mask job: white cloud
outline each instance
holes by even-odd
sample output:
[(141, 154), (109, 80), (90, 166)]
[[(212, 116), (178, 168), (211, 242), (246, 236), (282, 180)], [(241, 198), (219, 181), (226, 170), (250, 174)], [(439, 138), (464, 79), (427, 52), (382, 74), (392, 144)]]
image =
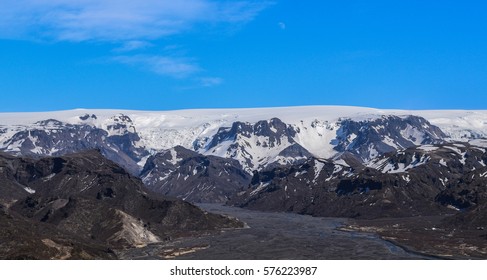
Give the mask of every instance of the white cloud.
[(151, 71), (163, 76), (167, 76), (179, 79), (186, 78), (192, 75), (201, 71), (201, 69), (197, 64), (192, 62), (187, 59), (183, 58), (176, 58), (167, 56), (163, 56), (137, 55), (132, 56), (117, 56), (112, 59), (115, 61), (124, 64), (137, 67), (144, 69), (148, 69)]
[(199, 82), (202, 87), (210, 87), (217, 86), (223, 83), (223, 79), (218, 77), (203, 77), (198, 79)]
[(141, 41), (133, 40), (135, 41), (130, 41), (124, 42), (122, 46), (113, 50), (116, 52), (128, 52), (145, 49), (153, 46), (154, 45), (150, 43), (145, 41)]
[(283, 22), (279, 22), (278, 25), (282, 30), (285, 30), (286, 28), (286, 24)]
[(182, 32), (201, 22), (222, 23), (242, 23), (253, 20), (258, 13), (271, 4), (266, 1), (249, 1), (175, 0), (63, 0), (0, 0), (0, 37), (6, 38), (51, 39), (65, 41), (109, 41), (113, 42), (151, 40)]
[(226, 24), (230, 25), (243, 24), (253, 20), (261, 11), (274, 3), (266, 0), (111, 0), (0, 0), (0, 39), (15, 39), (41, 41), (99, 42), (120, 45), (114, 49), (115, 53), (130, 53), (130, 55), (119, 55), (111, 58), (115, 62), (151, 71), (159, 75), (167, 76), (178, 79), (188, 78), (199, 83), (203, 87), (217, 86), (223, 82), (222, 78), (198, 77), (196, 74), (204, 70), (192, 59), (183, 57), (179, 46), (175, 47), (179, 54), (170, 48), (158, 47), (163, 54), (144, 54), (143, 51), (150, 47), (154, 50), (159, 39), (169, 36), (183, 33), (200, 24)]

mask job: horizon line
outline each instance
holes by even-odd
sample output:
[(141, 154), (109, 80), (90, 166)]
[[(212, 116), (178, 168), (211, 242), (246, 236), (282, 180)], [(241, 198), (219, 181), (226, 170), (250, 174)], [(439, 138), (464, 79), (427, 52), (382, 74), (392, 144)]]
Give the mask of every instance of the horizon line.
[(0, 114), (44, 113), (55, 112), (78, 111), (88, 111), (92, 110), (97, 111), (123, 111), (146, 112), (163, 112), (186, 111), (198, 111), (223, 110), (221, 111), (230, 110), (249, 110), (253, 109), (270, 110), (274, 109), (297, 108), (327, 107), (332, 108), (351, 108), (372, 109), (376, 110), (399, 111), (487, 111), (487, 108), (483, 109), (448, 108), (420, 109), (391, 108), (385, 108), (365, 106), (347, 105), (322, 105), (302, 105), (280, 106), (268, 106), (246, 107), (212, 107), (190, 108), (168, 109), (140, 109), (118, 108), (78, 108), (62, 109), (46, 110), (24, 111), (0, 111)]

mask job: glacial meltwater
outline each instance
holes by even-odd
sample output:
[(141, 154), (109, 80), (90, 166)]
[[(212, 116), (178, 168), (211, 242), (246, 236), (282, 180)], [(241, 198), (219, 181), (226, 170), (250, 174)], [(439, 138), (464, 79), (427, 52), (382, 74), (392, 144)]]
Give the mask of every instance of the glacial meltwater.
[(341, 231), (337, 228), (346, 223), (347, 219), (314, 217), (287, 213), (274, 213), (255, 211), (213, 204), (198, 204), (199, 207), (209, 212), (236, 217), (249, 226), (245, 228), (224, 230), (220, 233), (199, 237), (179, 238), (162, 244), (152, 244), (144, 248), (129, 249), (118, 253), (120, 258), (127, 259), (167, 259), (224, 260), (250, 260), (257, 259), (268, 260), (305, 259), (328, 260), (359, 259), (422, 259), (426, 257), (407, 252), (391, 243), (383, 240), (373, 234)]

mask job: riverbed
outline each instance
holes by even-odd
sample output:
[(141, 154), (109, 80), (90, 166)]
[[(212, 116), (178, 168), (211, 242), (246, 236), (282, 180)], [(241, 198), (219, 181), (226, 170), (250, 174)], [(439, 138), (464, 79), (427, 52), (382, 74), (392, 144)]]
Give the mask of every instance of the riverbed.
[(152, 244), (144, 248), (136, 248), (117, 253), (121, 259), (175, 259), (198, 260), (288, 260), (299, 259), (328, 260), (359, 259), (363, 260), (398, 259), (425, 259), (424, 256), (408, 252), (390, 242), (383, 240), (376, 234), (341, 231), (340, 227), (347, 223), (347, 219), (314, 217), (287, 213), (274, 213), (255, 211), (213, 204), (199, 204), (198, 206), (209, 212), (235, 217), (248, 225), (242, 229), (228, 229), (215, 234), (199, 237), (181, 238), (164, 243)]

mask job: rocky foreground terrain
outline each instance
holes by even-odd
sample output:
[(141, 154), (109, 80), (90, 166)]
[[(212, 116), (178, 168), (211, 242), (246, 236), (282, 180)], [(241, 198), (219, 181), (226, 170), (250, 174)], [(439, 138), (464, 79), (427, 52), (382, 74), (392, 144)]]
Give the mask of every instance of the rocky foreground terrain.
[(109, 259), (116, 258), (113, 249), (138, 247), (183, 236), (200, 235), (226, 228), (242, 227), (241, 223), (233, 219), (205, 212), (190, 204), (176, 199), (169, 199), (153, 193), (146, 189), (141, 181), (114, 163), (106, 159), (96, 149), (60, 157), (49, 157), (41, 159), (21, 158), (0, 154), (0, 174), (1, 198), (0, 219), (2, 227), (0, 231), (0, 258), (9, 259)]

